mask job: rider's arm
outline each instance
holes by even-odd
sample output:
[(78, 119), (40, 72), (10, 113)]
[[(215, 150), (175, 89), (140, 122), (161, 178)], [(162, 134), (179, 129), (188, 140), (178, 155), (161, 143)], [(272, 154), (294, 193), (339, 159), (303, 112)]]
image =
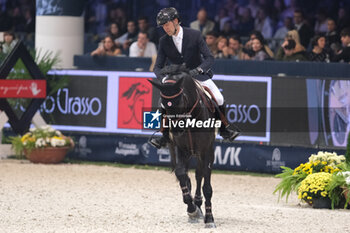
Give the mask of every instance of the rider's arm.
[(157, 78), (158, 78), (161, 82), (164, 77), (165, 76), (161, 74), (161, 70), (165, 65), (166, 59), (166, 55), (164, 51), (164, 45), (165, 39), (164, 41), (162, 37), (159, 43), (159, 47), (157, 55), (157, 57), (154, 69), (154, 73), (155, 73)]
[(207, 45), (200, 33), (200, 35), (198, 39), (199, 47), (201, 55), (202, 53), (203, 60), (201, 64), (199, 66), (203, 71), (205, 73), (211, 68), (214, 62), (214, 58)]

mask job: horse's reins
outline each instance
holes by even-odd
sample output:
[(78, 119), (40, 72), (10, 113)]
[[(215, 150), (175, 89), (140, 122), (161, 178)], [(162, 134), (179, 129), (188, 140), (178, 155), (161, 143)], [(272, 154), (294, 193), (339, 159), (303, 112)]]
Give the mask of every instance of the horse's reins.
[[(203, 97), (203, 96), (199, 94), (198, 87), (196, 89), (197, 98), (195, 103), (190, 110), (190, 111), (182, 115), (191, 115), (194, 110), (198, 104), (199, 102)], [(180, 88), (180, 91), (177, 93), (171, 96), (164, 95), (163, 93), (160, 93), (161, 97), (165, 99), (173, 99), (179, 96), (183, 93), (183, 88)], [(192, 130), (188, 130), (189, 141), (191, 154), (194, 155), (195, 155), (195, 153), (193, 147), (193, 143), (191, 131)], [(176, 81), (174, 80), (165, 80), (164, 83), (176, 83)], [(185, 117), (180, 117), (182, 118), (178, 118), (178, 120), (179, 120)]]

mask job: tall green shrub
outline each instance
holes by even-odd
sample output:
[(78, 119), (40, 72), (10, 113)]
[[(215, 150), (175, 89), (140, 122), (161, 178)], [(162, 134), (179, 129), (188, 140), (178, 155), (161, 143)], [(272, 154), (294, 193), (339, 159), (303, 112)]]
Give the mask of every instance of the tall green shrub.
[(350, 164), (350, 133), (349, 131), (347, 142), (347, 148), (345, 156), (346, 160), (346, 163)]

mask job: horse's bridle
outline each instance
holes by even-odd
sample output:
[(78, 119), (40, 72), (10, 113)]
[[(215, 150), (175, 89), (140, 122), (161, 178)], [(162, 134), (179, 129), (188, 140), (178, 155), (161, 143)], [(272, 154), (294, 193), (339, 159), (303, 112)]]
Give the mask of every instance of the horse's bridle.
[[(182, 94), (183, 94), (183, 88), (180, 88), (180, 91), (177, 93), (171, 96), (164, 95), (161, 91), (160, 94), (160, 96), (165, 99), (169, 99), (168, 100), (176, 98)], [(182, 114), (184, 115), (188, 115), (192, 114), (193, 111), (198, 104), (200, 100), (200, 96), (197, 89), (196, 88), (196, 92), (197, 96), (195, 104), (194, 104), (189, 112)], [(176, 83), (176, 81), (174, 80), (165, 80), (164, 83)]]
[[(184, 113), (183, 115), (188, 116), (186, 115), (191, 115), (194, 110), (198, 104), (201, 98), (201, 96), (198, 92), (198, 90), (196, 87), (196, 92), (197, 96), (195, 104), (193, 105), (191, 109), (188, 113)], [(171, 96), (163, 95), (165, 94), (161, 93), (160, 94), (162, 98), (170, 100), (179, 97), (182, 93), (183, 95), (183, 88), (180, 88), (180, 91), (177, 93)], [(191, 155), (195, 155), (195, 151), (194, 151), (192, 135), (191, 130), (188, 130), (189, 141), (189, 145), (191, 153)], [(176, 83), (176, 81), (174, 80), (165, 80), (164, 84), (165, 83)], [(181, 118), (177, 118), (177, 120), (179, 120), (184, 117), (179, 117)], [(185, 102), (187, 99), (185, 94), (185, 96)], [(198, 114), (200, 114), (199, 112)]]

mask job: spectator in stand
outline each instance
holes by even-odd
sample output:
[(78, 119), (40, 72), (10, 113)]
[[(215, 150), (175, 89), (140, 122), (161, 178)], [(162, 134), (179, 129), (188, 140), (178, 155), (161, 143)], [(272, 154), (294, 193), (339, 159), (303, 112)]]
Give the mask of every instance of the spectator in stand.
[(208, 47), (213, 55), (213, 56), (217, 53), (217, 49), (216, 42), (218, 38), (218, 35), (215, 31), (211, 31), (206, 34), (205, 40)]
[(275, 39), (273, 45), (274, 48), (278, 48), (283, 42), (283, 41), (286, 36), (288, 32), (294, 28), (293, 22), (291, 17), (286, 17), (284, 20), (284, 26), (279, 28), (276, 32), (273, 37)]
[(124, 9), (120, 7), (118, 7), (114, 9), (115, 13), (115, 18), (117, 19), (113, 22), (116, 22), (119, 26), (119, 30), (121, 34), (126, 32), (127, 30), (127, 17)]
[(225, 57), (236, 60), (243, 60), (243, 45), (241, 44), (241, 40), (239, 36), (240, 35), (234, 35), (230, 37), (229, 36), (229, 40), (228, 47), (223, 51)]
[(229, 37), (236, 33), (232, 28), (232, 24), (231, 21), (226, 21), (224, 25), (224, 27), (222, 31), (220, 31), (220, 35), (224, 36), (225, 37)]
[(221, 7), (219, 10), (218, 14), (215, 18), (215, 21), (217, 25), (217, 29), (218, 27), (220, 31), (222, 31), (224, 27), (224, 25), (226, 22), (231, 20), (229, 16), (228, 15), (228, 10), (225, 8)]
[(298, 32), (295, 30), (290, 30), (292, 31), (288, 31), (283, 43), (282, 44), (280, 48), (278, 50), (276, 54), (276, 59), (278, 60), (282, 60), (282, 59), (285, 55), (284, 50), (285, 52), (283, 45), (284, 44), (289, 40), (293, 40), (294, 41), (296, 45), (295, 44), (294, 52), (298, 53), (301, 52), (306, 53), (306, 51), (305, 47), (300, 44), (300, 40)]
[(140, 32), (146, 32), (148, 37), (148, 39), (149, 41), (155, 43), (153, 44), (158, 44), (159, 39), (158, 34), (155, 28), (150, 26), (148, 18), (146, 16), (142, 16), (138, 18), (138, 27)]
[(242, 15), (239, 20), (239, 24), (237, 26), (237, 30), (240, 36), (244, 37), (245, 36), (249, 36), (249, 33), (254, 30), (254, 18), (252, 17), (251, 10), (250, 8), (245, 8), (243, 9), (242, 10)]
[(254, 51), (254, 55), (255, 56), (251, 57), (251, 60), (261, 61), (271, 59), (270, 57), (265, 50), (264, 45), (265, 43), (262, 38), (256, 37), (258, 38), (253, 39), (252, 42), (252, 50)]
[(203, 8), (202, 8), (198, 11), (197, 16), (197, 20), (190, 23), (190, 28), (201, 31), (202, 35), (205, 36), (209, 31), (213, 31), (215, 27), (215, 23), (207, 18), (207, 11)]
[(295, 29), (298, 31), (300, 39), (300, 43), (306, 48), (308, 47), (310, 40), (312, 37), (314, 33), (310, 26), (305, 23), (303, 14), (301, 10), (295, 10), (294, 15), (294, 21)]
[(255, 18), (259, 9), (259, 7), (258, 0), (249, 0), (249, 4), (246, 6), (250, 11), (252, 17)]
[(12, 29), (12, 20), (10, 14), (10, 12), (6, 10), (0, 10), (0, 31), (8, 31)]
[(112, 40), (115, 41), (119, 36), (120, 38), (120, 34), (119, 25), (116, 23), (111, 23), (108, 28), (107, 33), (110, 37), (111, 35)]
[(337, 26), (339, 34), (344, 28), (350, 27), (350, 22), (349, 9), (346, 7), (343, 6), (338, 9), (338, 17)]
[(143, 31), (141, 31), (138, 33), (138, 37), (137, 41), (131, 44), (129, 54), (130, 57), (152, 57), (157, 55), (157, 52), (155, 44), (149, 40), (147, 33)]
[(340, 37), (337, 31), (337, 28), (335, 20), (331, 18), (328, 18), (327, 21), (327, 31), (325, 35), (326, 37), (326, 44), (328, 48), (332, 48), (334, 46), (338, 46), (336, 45), (340, 44)]
[(265, 9), (261, 8), (258, 11), (257, 16), (255, 20), (254, 26), (255, 30), (260, 31), (264, 38), (272, 38), (273, 29), (272, 27), (271, 20), (267, 14)]
[(343, 44), (343, 49), (341, 50), (335, 55), (333, 60), (337, 62), (341, 61), (349, 63), (350, 61), (350, 28), (346, 28), (342, 30), (340, 36), (341, 36), (342, 46)]
[(326, 51), (325, 47), (326, 45), (326, 40), (325, 36), (321, 35), (316, 35), (311, 41), (312, 51), (309, 52), (308, 57), (310, 61), (323, 62), (330, 62), (330, 53)]
[[(265, 39), (261, 33), (261, 32), (255, 30), (250, 33), (250, 40), (245, 44), (243, 52), (251, 57), (254, 55), (254, 52), (252, 48), (253, 39), (258, 38), (259, 38), (260, 41), (264, 42), (264, 48), (266, 52), (269, 56), (271, 58), (275, 57), (274, 56), (274, 54), (272, 51), (268, 46), (266, 43)], [(249, 58), (245, 56), (248, 60), (249, 60)]]
[(217, 49), (217, 50), (216, 54), (212, 54), (214, 55), (214, 58), (225, 58), (224, 54), (224, 50), (226, 50), (228, 46), (228, 42), (226, 37), (222, 36), (218, 36), (220, 37), (218, 38), (216, 43)]
[(284, 0), (285, 6), (286, 7), (282, 13), (281, 12), (281, 16), (282, 18), (291, 17), (293, 18), (295, 10), (297, 9), (297, 0), (287, 0), (289, 1)]
[(282, 45), (283, 50), (284, 48), (284, 56), (280, 59), (283, 61), (297, 61), (295, 62), (303, 61), (308, 61), (305, 51), (300, 51), (298, 52), (294, 49), (296, 48), (296, 44), (295, 40), (291, 39), (287, 39)]
[(20, 7), (17, 6), (10, 11), (11, 12), (11, 16), (12, 20), (13, 30), (17, 32), (19, 31), (23, 31), (21, 30), (21, 26), (24, 20), (23, 16), (21, 12)]
[(117, 46), (114, 42), (112, 37), (109, 35), (108, 35), (103, 39), (102, 43), (103, 45), (98, 47), (98, 48), (91, 53), (91, 56), (115, 56), (120, 55), (122, 54), (121, 49), (117, 47)]
[(2, 53), (7, 54), (14, 48), (17, 42), (15, 35), (12, 31), (9, 31), (4, 33), (4, 43), (2, 45)]
[(327, 14), (325, 9), (321, 8), (322, 9), (319, 9), (317, 14), (316, 17), (316, 21), (314, 29), (315, 34), (327, 33)]
[(106, 31), (106, 23), (107, 7), (105, 2), (96, 1), (92, 1), (91, 5), (88, 5), (87, 14), (86, 25), (88, 29), (87, 32), (90, 32), (94, 34), (100, 34)]
[(115, 40), (115, 43), (121, 47), (122, 47), (123, 53), (124, 54), (128, 55), (130, 45), (137, 40), (138, 33), (135, 22), (131, 20), (127, 22), (127, 32)]
[(284, 23), (286, 18), (292, 18), (287, 16), (285, 18), (283, 14), (282, 14), (286, 8), (285, 5), (284, 0), (274, 0), (273, 2), (273, 6), (275, 6), (270, 10), (271, 14), (271, 18), (273, 22), (275, 22), (277, 28), (279, 28), (283, 27)]
[(35, 31), (35, 13), (33, 17), (33, 11), (28, 8), (24, 10), (24, 14), (25, 24), (24, 28), (25, 32), (30, 33), (34, 33)]

